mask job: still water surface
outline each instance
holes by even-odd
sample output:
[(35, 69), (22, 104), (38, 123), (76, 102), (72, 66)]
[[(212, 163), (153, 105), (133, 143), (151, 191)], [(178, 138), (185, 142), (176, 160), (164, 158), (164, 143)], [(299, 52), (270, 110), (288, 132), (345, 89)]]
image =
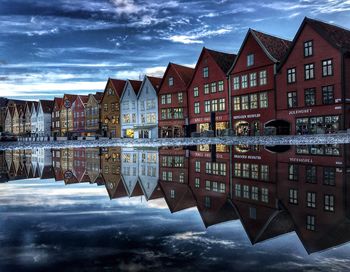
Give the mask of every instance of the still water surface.
[(305, 270), (346, 271), (350, 265), (349, 247), (350, 229), (349, 145), (285, 146), (281, 147), (205, 145), (188, 147), (137, 148), (107, 147), (19, 150), (0, 151), (0, 242), (1, 248), (0, 271), (143, 271), (147, 270), (220, 271), (257, 271)]

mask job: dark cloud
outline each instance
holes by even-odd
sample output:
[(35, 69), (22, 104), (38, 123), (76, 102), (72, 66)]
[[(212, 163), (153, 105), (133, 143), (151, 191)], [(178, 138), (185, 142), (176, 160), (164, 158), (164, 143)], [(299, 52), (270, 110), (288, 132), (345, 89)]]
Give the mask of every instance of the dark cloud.
[[(68, 0), (47, 1), (43, 0), (0, 0), (0, 41), (0, 59), (7, 59), (8, 63), (0, 63), (0, 77), (6, 77), (10, 74), (33, 73), (58, 73), (55, 69), (60, 68), (62, 75), (61, 79), (48, 77), (49, 83), (58, 85), (56, 94), (62, 94), (67, 88), (65, 84), (73, 79), (65, 79), (65, 74), (75, 74), (77, 83), (87, 78), (81, 79), (78, 74), (90, 75), (91, 81), (103, 82), (109, 77), (126, 77), (137, 78), (140, 73), (148, 73), (151, 69), (159, 71), (158, 67), (165, 67), (169, 61), (182, 64), (194, 65), (203, 46), (227, 52), (237, 52), (246, 32), (249, 27), (287, 38), (292, 39), (304, 15), (331, 21), (349, 28), (349, 17), (350, 3), (338, 0), (330, 1), (303, 0), (297, 1), (257, 1), (198, 0), (194, 1), (180, 0), (170, 0), (165, 2), (161, 0), (78, 0), (74, 1)], [(0, 88), (8, 91), (11, 96), (25, 96), (17, 86), (23, 84), (29, 90), (35, 85), (43, 89), (48, 82), (35, 81), (31, 78), (18, 82), (10, 76), (8, 81), (2, 81)], [(123, 68), (111, 66), (98, 69), (92, 65), (105, 63), (116, 64), (127, 64)], [(67, 64), (91, 64), (91, 67), (83, 66), (67, 67)], [(45, 63), (56, 63), (58, 67), (47, 67)], [(17, 65), (28, 65), (25, 69)], [(105, 84), (101, 84), (99, 88), (103, 88)], [(61, 92), (59, 86), (63, 86)]]

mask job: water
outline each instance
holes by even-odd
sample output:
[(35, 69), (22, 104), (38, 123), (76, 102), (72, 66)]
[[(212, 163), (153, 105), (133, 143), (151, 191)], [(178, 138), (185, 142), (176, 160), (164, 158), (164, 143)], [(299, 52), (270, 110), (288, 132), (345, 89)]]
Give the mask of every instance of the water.
[(350, 265), (349, 250), (350, 231), (349, 180), (349, 144), (278, 146), (238, 145), (233, 146), (204, 144), (196, 146), (149, 147), (89, 147), (50, 149), (15, 149), (0, 151), (0, 241), (2, 252), (0, 256), (0, 271), (143, 271), (147, 270), (220, 271), (257, 271), (303, 270), (346, 271)]

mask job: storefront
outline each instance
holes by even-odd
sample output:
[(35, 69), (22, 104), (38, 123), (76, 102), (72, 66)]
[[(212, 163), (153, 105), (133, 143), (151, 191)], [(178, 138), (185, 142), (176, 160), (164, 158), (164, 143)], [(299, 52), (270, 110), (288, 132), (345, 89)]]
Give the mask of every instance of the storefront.
[(260, 124), (260, 122), (256, 120), (249, 123), (248, 121), (238, 120), (240, 121), (235, 122), (234, 126), (235, 134), (238, 136), (257, 136), (261, 135)]
[(335, 115), (333, 116), (322, 116), (308, 117), (304, 117), (296, 118), (296, 134), (323, 134), (334, 133), (339, 130), (340, 124), (340, 116)]

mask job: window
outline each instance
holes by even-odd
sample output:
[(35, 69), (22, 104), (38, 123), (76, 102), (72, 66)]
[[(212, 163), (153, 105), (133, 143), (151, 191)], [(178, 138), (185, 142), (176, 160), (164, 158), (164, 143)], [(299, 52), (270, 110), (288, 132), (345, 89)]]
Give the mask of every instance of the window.
[(292, 204), (298, 204), (298, 191), (295, 189), (289, 189), (289, 203)]
[(161, 103), (162, 105), (166, 104), (166, 95), (162, 95), (161, 98)]
[(241, 97), (237, 96), (235, 97), (234, 98), (234, 111), (239, 111), (240, 109), (240, 98)]
[(297, 92), (288, 92), (287, 95), (288, 108), (292, 108), (297, 106)]
[(313, 55), (313, 41), (308, 41), (304, 42), (304, 57), (308, 57)]
[(233, 89), (235, 90), (239, 90), (240, 88), (240, 81), (238, 76), (236, 77), (234, 77), (233, 80)]
[(221, 193), (225, 193), (226, 189), (226, 184), (224, 183), (220, 183), (219, 193), (220, 192)]
[(260, 170), (261, 170), (260, 175), (260, 179), (264, 181), (268, 181), (269, 179), (269, 166), (267, 165), (261, 165)]
[(174, 82), (174, 81), (173, 77), (169, 77), (168, 82), (169, 86), (173, 86)]
[(199, 91), (198, 87), (194, 87), (193, 92), (194, 97), (198, 97), (199, 93)]
[(170, 190), (170, 196), (173, 200), (175, 197), (175, 190), (171, 189), (173, 190)]
[(330, 86), (323, 86), (322, 88), (323, 104), (330, 104), (334, 103), (334, 90), (333, 85), (328, 85)]
[(305, 80), (315, 79), (314, 78), (314, 64), (312, 63), (313, 64), (308, 64), (304, 65), (304, 76)]
[(254, 65), (254, 54), (251, 54), (247, 55), (247, 65), (248, 67)]
[(248, 86), (248, 76), (246, 75), (242, 75), (241, 78), (241, 87), (243, 88), (247, 88)]
[(241, 197), (241, 185), (239, 184), (235, 184), (235, 196), (237, 197)]
[(204, 94), (209, 94), (209, 84), (204, 84)]
[(218, 102), (215, 98), (215, 100), (212, 100), (211, 103), (211, 107), (213, 112), (216, 112), (218, 109)]
[(200, 109), (199, 102), (195, 102), (194, 105), (194, 112), (195, 114), (199, 114), (200, 113)]
[(327, 195), (327, 193), (324, 197), (324, 209), (325, 211), (329, 211), (334, 212), (334, 195)]
[(259, 94), (260, 98), (260, 108), (267, 108), (268, 106), (268, 96), (266, 92), (261, 93)]
[(225, 111), (225, 98), (221, 98), (220, 100), (219, 98), (219, 111)]
[(287, 69), (287, 83), (295, 83), (296, 81), (296, 68), (289, 68), (291, 69)]
[(332, 59), (327, 59), (329, 60), (323, 60), (322, 63), (322, 76), (332, 76), (333, 74), (333, 64)]
[(210, 208), (211, 206), (211, 200), (209, 196), (205, 196), (205, 201), (204, 205), (206, 208)]
[(219, 92), (223, 92), (224, 90), (224, 81), (219, 81), (218, 84), (218, 90)]
[(265, 70), (263, 70), (259, 72), (259, 84), (262, 85), (266, 85), (267, 83), (267, 71)]
[(195, 188), (199, 188), (200, 186), (200, 180), (197, 176), (195, 179)]
[(217, 89), (216, 91), (216, 82), (212, 82), (214, 83), (211, 83), (211, 93), (216, 93)]
[(323, 182), (325, 185), (329, 185), (334, 186), (335, 184), (335, 168), (333, 167), (325, 167), (323, 170)]
[(251, 178), (257, 180), (259, 177), (259, 166), (256, 164), (251, 164)]
[(241, 177), (241, 163), (235, 163), (234, 166), (234, 176), (239, 177)]
[(312, 106), (316, 104), (315, 89), (313, 88), (308, 88), (310, 89), (305, 89), (304, 93), (305, 103), (306, 106)]
[(241, 99), (242, 110), (248, 110), (249, 108), (249, 99), (248, 95), (244, 95), (246, 96), (242, 96)]
[(243, 163), (242, 166), (242, 177), (245, 178), (249, 178), (250, 176), (250, 164), (246, 163)]
[(203, 70), (203, 76), (204, 78), (208, 78), (209, 74), (208, 75), (209, 70), (208, 72), (208, 67), (204, 67)]
[(248, 198), (249, 199), (250, 198), (249, 187), (248, 185), (243, 185), (243, 196), (244, 198)]
[(181, 92), (179, 93), (178, 93), (177, 97), (178, 95), (178, 103), (183, 103), (183, 93)]
[(316, 183), (317, 179), (316, 170), (316, 166), (306, 166), (306, 182), (309, 183)]
[[(167, 104), (171, 104), (171, 94), (167, 94)], [(153, 107), (148, 107), (151, 108)], [(148, 101), (147, 100), (147, 102), (148, 102)]]
[(306, 229), (311, 231), (315, 231), (315, 216), (309, 215), (307, 215)]
[(206, 180), (205, 183), (205, 188), (206, 190), (210, 190), (211, 188), (211, 182), (208, 180)]
[(298, 165), (290, 164), (288, 167), (288, 179), (290, 180), (297, 181), (298, 179)]
[(251, 94), (250, 97), (250, 109), (257, 109), (258, 107), (258, 95), (256, 94)]
[(307, 207), (314, 208), (316, 208), (316, 193), (312, 192), (307, 192)]
[(254, 87), (257, 86), (257, 75), (256, 73), (252, 73), (248, 76), (250, 76), (250, 87)]
[(254, 186), (252, 186), (251, 195), (252, 200), (256, 200), (257, 201), (259, 200), (258, 193), (258, 187)]
[(250, 219), (256, 219), (256, 208), (252, 207), (249, 207), (249, 215)]
[(205, 101), (204, 100), (205, 110), (206, 113), (210, 112), (211, 108), (211, 105), (209, 100)]
[(261, 191), (261, 201), (267, 203), (269, 202), (268, 193), (268, 189), (266, 188), (262, 188)]
[(200, 172), (200, 161), (195, 161), (195, 172)]

